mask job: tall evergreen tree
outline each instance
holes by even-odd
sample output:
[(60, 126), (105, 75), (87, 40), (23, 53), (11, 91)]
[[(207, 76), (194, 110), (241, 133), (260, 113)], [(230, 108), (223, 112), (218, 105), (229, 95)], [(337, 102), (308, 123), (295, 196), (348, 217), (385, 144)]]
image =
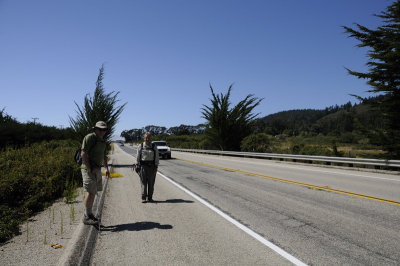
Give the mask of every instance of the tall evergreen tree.
[(211, 85), (210, 86), (212, 97), (210, 106), (203, 105), (202, 111), (203, 117), (208, 121), (206, 127), (205, 133), (208, 139), (213, 146), (222, 150), (240, 150), (240, 144), (243, 138), (247, 136), (251, 133), (251, 126), (258, 114), (253, 114), (252, 112), (255, 107), (258, 106), (263, 99), (259, 99), (250, 94), (248, 95), (234, 107), (230, 109), (230, 96), (232, 85), (229, 86), (228, 92), (224, 95), (221, 93), (220, 95), (216, 95)]
[(84, 99), (84, 104), (81, 108), (75, 101), (75, 104), (78, 107), (76, 120), (70, 117), (70, 124), (76, 134), (77, 140), (81, 141), (85, 135), (90, 132), (97, 121), (105, 121), (108, 127), (108, 131), (104, 137), (105, 141), (109, 141), (114, 132), (116, 123), (117, 123), (120, 115), (125, 107), (126, 103), (120, 106), (117, 106), (118, 101), (117, 97), (120, 92), (114, 92), (106, 93), (102, 82), (104, 74), (104, 65), (100, 68), (98, 77), (96, 82), (96, 86), (93, 97), (87, 94)]
[[(353, 37), (360, 41), (359, 47), (369, 47), (368, 55), (369, 59), (367, 63), (368, 68), (368, 72), (363, 73), (347, 69), (349, 73), (359, 78), (365, 79), (372, 88), (369, 92), (381, 94), (385, 96), (382, 100), (374, 103), (384, 115), (386, 123), (386, 130), (383, 132), (385, 137), (383, 140), (384, 149), (387, 151), (390, 158), (400, 158), (400, 0), (397, 0), (379, 15), (375, 15), (383, 20), (383, 25), (374, 30), (370, 29), (359, 24), (356, 24), (356, 29), (344, 26), (345, 32), (351, 37)], [(366, 99), (360, 97), (364, 102)]]

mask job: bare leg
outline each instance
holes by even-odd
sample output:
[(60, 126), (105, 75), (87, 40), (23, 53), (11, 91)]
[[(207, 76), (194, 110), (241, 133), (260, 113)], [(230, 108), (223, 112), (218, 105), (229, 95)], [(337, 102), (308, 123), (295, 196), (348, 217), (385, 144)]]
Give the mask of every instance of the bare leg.
[(91, 193), (87, 192), (86, 193), (84, 200), (84, 204), (85, 208), (92, 208), (96, 194)]

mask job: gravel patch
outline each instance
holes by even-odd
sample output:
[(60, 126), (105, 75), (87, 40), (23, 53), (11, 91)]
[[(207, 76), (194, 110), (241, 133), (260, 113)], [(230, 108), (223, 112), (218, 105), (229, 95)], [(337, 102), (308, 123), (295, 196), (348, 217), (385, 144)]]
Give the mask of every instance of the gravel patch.
[[(66, 204), (64, 199), (59, 199), (50, 207), (30, 218), (27, 223), (23, 223), (20, 227), (20, 235), (16, 236), (0, 246), (0, 265), (56, 265), (59, 259), (67, 248), (70, 240), (75, 230), (81, 222), (84, 211), (83, 202), (84, 193), (83, 188), (78, 188), (78, 195), (74, 204)], [(60, 244), (62, 247), (56, 249), (51, 246), (53, 244)]]

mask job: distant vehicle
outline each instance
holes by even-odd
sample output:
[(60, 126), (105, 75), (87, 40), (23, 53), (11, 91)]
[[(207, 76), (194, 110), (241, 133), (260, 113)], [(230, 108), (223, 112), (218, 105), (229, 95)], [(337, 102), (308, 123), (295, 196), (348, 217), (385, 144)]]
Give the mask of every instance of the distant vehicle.
[(124, 142), (123, 144), (121, 141), (120, 146), (124, 146)]
[(156, 145), (159, 152), (159, 156), (163, 158), (166, 158), (171, 159), (171, 150), (167, 143), (164, 141), (151, 141), (153, 142), (151, 143)]

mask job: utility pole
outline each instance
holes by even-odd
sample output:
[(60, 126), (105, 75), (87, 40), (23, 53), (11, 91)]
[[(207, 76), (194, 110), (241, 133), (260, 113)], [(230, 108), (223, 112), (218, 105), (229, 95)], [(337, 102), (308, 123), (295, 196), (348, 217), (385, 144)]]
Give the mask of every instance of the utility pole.
[(36, 120), (40, 119), (35, 117), (31, 119), (33, 119), (33, 124), (37, 123), (36, 122)]

